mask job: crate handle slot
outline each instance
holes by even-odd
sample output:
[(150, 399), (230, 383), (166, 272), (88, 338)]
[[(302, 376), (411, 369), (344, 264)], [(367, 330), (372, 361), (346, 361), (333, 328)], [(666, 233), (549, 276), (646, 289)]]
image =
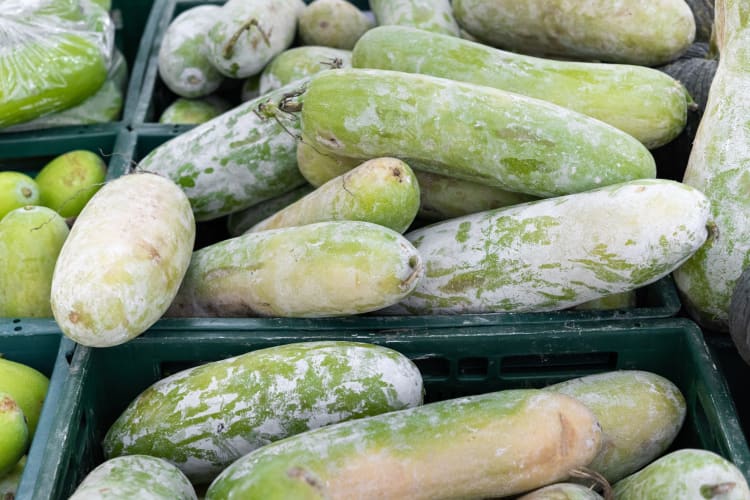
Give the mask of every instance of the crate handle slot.
[(501, 359), (500, 375), (517, 375), (561, 373), (569, 373), (575, 375), (613, 370), (617, 367), (617, 352), (590, 352), (588, 353), (552, 353), (506, 356)]

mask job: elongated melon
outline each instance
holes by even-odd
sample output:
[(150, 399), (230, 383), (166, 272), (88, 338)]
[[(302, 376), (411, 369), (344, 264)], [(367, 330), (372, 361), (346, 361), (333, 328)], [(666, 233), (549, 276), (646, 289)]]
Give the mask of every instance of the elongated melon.
[(275, 99), (282, 99), (285, 94), (297, 88), (298, 82), (247, 102), (160, 145), (139, 162), (139, 169), (161, 174), (171, 179), (183, 189), (189, 198), (197, 221), (213, 219), (243, 209), (287, 192), (306, 183), (296, 164), (298, 122), (282, 115), (265, 114), (264, 110)]
[(740, 470), (727, 459), (711, 451), (696, 449), (681, 449), (663, 456), (639, 471), (617, 482), (614, 486), (614, 495), (617, 500), (661, 500), (669, 498), (684, 500), (750, 500), (750, 492), (747, 481)]
[(197, 500), (194, 488), (182, 472), (173, 465), (162, 459), (156, 457), (144, 455), (132, 455), (123, 457), (117, 457), (104, 462), (91, 471), (78, 486), (68, 500), (99, 500), (104, 498), (121, 499), (131, 498), (145, 500)]
[(255, 449), (291, 435), (334, 423), (417, 406), (422, 403), (423, 390), (420, 372), (408, 358), (391, 349), (371, 344), (339, 341), (322, 341), (289, 344), (262, 349), (185, 370), (158, 381), (137, 397), (111, 426), (104, 440), (104, 451), (108, 457), (141, 453), (163, 458), (175, 464), (196, 484), (209, 482), (232, 462)]
[(587, 464), (597, 452), (600, 444), (600, 431), (596, 419), (586, 407), (568, 396), (534, 390), (509, 390), (433, 403), (420, 407), (338, 424), (293, 436), (250, 453), (227, 468), (209, 487), (205, 500), (220, 500), (234, 498), (272, 500), (294, 498), (316, 499), (387, 498), (433, 499), (502, 497), (536, 488), (567, 477), (570, 470)]
[(88, 346), (105, 347), (123, 343), (141, 334), (162, 316), (175, 296), (189, 264), (195, 238), (195, 223), (188, 199), (180, 188), (167, 178), (152, 173), (136, 173), (117, 178), (100, 189), (80, 213), (61, 250), (53, 273), (51, 289), (51, 304), (54, 317), (63, 333), (75, 341)]
[(385, 70), (342, 69), (318, 73), (310, 80), (301, 96), (302, 103), (281, 103), (281, 109), (301, 106), (301, 134), (318, 149), (353, 158), (396, 157), (406, 161), (415, 160), (431, 166), (435, 173), (496, 186), (512, 191), (543, 197), (574, 193), (629, 180), (655, 177), (655, 162), (648, 149), (631, 136), (605, 123), (548, 102), (488, 87), (430, 76)]
[(301, 199), (286, 207), (253, 226), (248, 231), (253, 232), (334, 220), (351, 220), (375, 223), (403, 234), (412, 223), (420, 206), (420, 188), (416, 177), (410, 166), (398, 159), (385, 157), (373, 159), (365, 162), (346, 173), (329, 181)]
[(450, 0), (370, 0), (370, 5), (378, 25), (395, 25), (406, 26), (457, 37), (459, 36), (459, 26), (454, 17)]
[(352, 55), (352, 65), (356, 68), (369, 68), (427, 74), (496, 88), (551, 102), (582, 113), (612, 125), (636, 138), (650, 149), (668, 143), (676, 137), (685, 126), (690, 98), (682, 84), (673, 78), (655, 69), (634, 65), (564, 61), (534, 57), (506, 51), (455, 37), (399, 26), (381, 26), (369, 31), (357, 42)]
[(426, 271), (413, 293), (395, 306), (387, 309), (387, 313), (442, 314), (500, 312), (536, 312), (562, 309), (607, 295), (645, 286), (669, 274), (697, 251), (706, 240), (709, 205), (707, 198), (698, 190), (675, 181), (645, 178), (576, 194), (536, 201), (447, 220), (409, 232), (405, 235), (415, 246), (424, 260)]
[(750, 205), (747, 188), (750, 184), (750, 131), (747, 124), (750, 108), (750, 6), (747, 2), (732, 0), (716, 1), (716, 40), (720, 53), (719, 63), (709, 92), (708, 99), (690, 154), (683, 182), (703, 191), (711, 201), (711, 216), (716, 235), (691, 259), (675, 272), (675, 281), (686, 309), (695, 321), (704, 327), (719, 331), (727, 331), (731, 295), (738, 279), (750, 260), (750, 220), (747, 216)]
[(669, 380), (654, 373), (636, 370), (622, 370), (576, 378), (546, 387), (545, 390), (559, 392), (575, 398), (588, 406), (594, 413), (602, 428), (602, 448), (598, 455), (588, 466), (611, 483), (633, 473), (662, 455), (672, 443), (682, 427), (686, 414), (686, 401), (678, 387)]
[(696, 28), (691, 9), (684, 0), (634, 0), (614, 3), (608, 0), (528, 0), (520, 3), (510, 0), (454, 0), (452, 4), (456, 20), (463, 29), (483, 42), (517, 52), (553, 56), (568, 59), (582, 59), (618, 63), (628, 63), (648, 66), (663, 64), (677, 58), (694, 40)]
[(205, 247), (195, 252), (183, 283), (167, 314), (173, 316), (253, 316), (320, 317), (356, 314), (373, 311), (396, 303), (413, 291), (424, 271), (420, 255), (411, 243), (399, 233), (380, 225), (362, 221), (331, 221), (246, 234)]

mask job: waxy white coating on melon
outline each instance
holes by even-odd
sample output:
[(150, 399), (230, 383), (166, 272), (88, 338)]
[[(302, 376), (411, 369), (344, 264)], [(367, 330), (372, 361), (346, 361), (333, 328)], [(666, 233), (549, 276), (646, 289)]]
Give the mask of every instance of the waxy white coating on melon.
[(458, 37), (460, 33), (459, 25), (454, 17), (450, 0), (370, 0), (370, 5), (378, 25), (397, 25), (414, 27), (422, 30), (450, 35)]
[(596, 418), (583, 404), (568, 396), (530, 389), (503, 391), (453, 399), (330, 426), (296, 435), (252, 452), (229, 466), (209, 487), (205, 500), (220, 500), (232, 498), (263, 498), (270, 500), (293, 498), (324, 498), (330, 500), (358, 498), (407, 498), (411, 499), (460, 498), (494, 498), (523, 492), (566, 478), (571, 469), (586, 465), (599, 450), (601, 434)]
[(667, 498), (685, 500), (750, 500), (750, 492), (747, 481), (742, 473), (732, 462), (713, 452), (699, 449), (682, 449), (670, 453), (654, 461), (641, 470), (614, 484), (614, 495), (617, 500), (663, 500)]
[(158, 70), (161, 78), (170, 90), (183, 97), (193, 98), (209, 95), (220, 86), (225, 77), (211, 64), (206, 55), (206, 42), (207, 34), (216, 21), (221, 8), (215, 5), (199, 5), (183, 12), (170, 23), (161, 41), (158, 54)]
[(51, 303), (54, 318), (65, 335), (83, 345), (101, 347), (117, 345), (140, 335), (162, 316), (174, 298), (190, 262), (195, 238), (195, 223), (188, 199), (180, 188), (167, 178), (149, 173), (136, 173), (114, 179), (103, 186), (90, 200), (79, 215), (60, 252), (52, 278)]
[(205, 247), (195, 252), (188, 271), (177, 295), (166, 315), (177, 317), (208, 316), (241, 316), (322, 317), (340, 316), (370, 312), (397, 303), (414, 290), (424, 271), (421, 255), (403, 235), (386, 227), (364, 221), (329, 221), (246, 234)]
[(265, 65), (275, 56), (291, 46), (296, 34), (298, 20), (305, 6), (303, 0), (229, 0), (223, 5), (216, 21), (209, 31), (207, 41), (207, 55), (214, 66), (224, 75), (234, 78), (246, 78), (262, 71)]
[(452, 4), (455, 18), (463, 29), (485, 43), (517, 52), (572, 59), (580, 59), (651, 66), (667, 63), (677, 58), (694, 41), (696, 28), (691, 8), (684, 0), (530, 0), (520, 2), (509, 0), (454, 0)]
[(717, 70), (711, 85), (707, 103), (691, 151), (683, 182), (703, 191), (712, 203), (711, 219), (716, 233), (696, 255), (675, 272), (675, 281), (687, 311), (701, 326), (719, 331), (728, 331), (729, 308), (732, 293), (743, 270), (747, 268), (750, 261), (750, 197), (748, 191), (750, 184), (750, 127), (748, 123), (750, 107), (750, 7), (745, 2), (725, 0), (716, 2), (716, 31), (720, 55)]
[(369, 31), (358, 42), (353, 51), (352, 64), (355, 68), (369, 68), (419, 73), (484, 85), (544, 100), (582, 113), (607, 123), (633, 136), (651, 150), (676, 138), (685, 127), (690, 97), (683, 84), (661, 71), (643, 66), (619, 64), (565, 61), (530, 56), (514, 52), (506, 51), (455, 37), (399, 26), (381, 26)]
[(103, 442), (106, 456), (141, 453), (162, 457), (175, 464), (196, 484), (210, 481), (235, 460), (255, 449), (293, 434), (338, 422), (417, 406), (422, 403), (423, 389), (421, 373), (408, 358), (389, 348), (357, 342), (320, 341), (290, 344), (263, 349), (182, 371), (155, 383), (135, 399), (111, 427)]
[(627, 182), (582, 193), (540, 200), (452, 219), (412, 231), (405, 235), (415, 246), (424, 259), (425, 273), (414, 292), (386, 312), (391, 313), (436, 314), (503, 312), (534, 312), (564, 309), (603, 296), (645, 286), (669, 274), (697, 251), (706, 240), (709, 203), (706, 197), (696, 189), (678, 182), (661, 179), (646, 179)]
[(496, 186), (512, 191), (543, 197), (574, 193), (635, 179), (656, 177), (654, 158), (645, 146), (631, 136), (601, 121), (548, 102), (493, 88), (425, 75), (376, 69), (341, 69), (315, 74), (304, 88), (302, 109), (300, 114), (302, 135), (321, 151), (356, 158), (392, 157), (423, 162), (423, 169), (429, 166), (435, 173)]
[(333, 220), (358, 220), (382, 225), (400, 233), (404, 232), (412, 223), (420, 207), (420, 187), (413, 171), (406, 162), (393, 158), (383, 157), (366, 161), (348, 172), (329, 181), (304, 197), (260, 222), (248, 230), (252, 232)]
[(686, 413), (686, 401), (678, 387), (666, 378), (651, 372), (633, 370), (620, 370), (576, 378), (544, 388), (574, 397), (590, 408), (594, 413), (602, 428), (602, 450), (587, 467), (603, 475), (608, 482), (613, 483), (638, 470), (663, 454), (672, 443), (682, 427)]
[(264, 115), (261, 108), (273, 99), (279, 99), (286, 93), (297, 88), (303, 81), (294, 83), (247, 102), (164, 143), (147, 155), (139, 164), (140, 169), (165, 175), (180, 185), (190, 200), (197, 221), (213, 219), (251, 206), (289, 191), (306, 183), (296, 164), (298, 121), (281, 114), (277, 116)]
[(131, 455), (111, 459), (99, 465), (88, 474), (69, 498), (69, 500), (99, 500), (104, 499), (123, 500), (127, 499), (138, 500), (197, 500), (196, 492), (187, 477), (176, 467), (170, 463), (160, 458), (144, 455)]
[(288, 49), (274, 57), (263, 70), (260, 75), (259, 86), (259, 91), (261, 95), (324, 70), (347, 68), (352, 66), (351, 62), (352, 54), (350, 50), (337, 49), (332, 47), (311, 45), (305, 45)]

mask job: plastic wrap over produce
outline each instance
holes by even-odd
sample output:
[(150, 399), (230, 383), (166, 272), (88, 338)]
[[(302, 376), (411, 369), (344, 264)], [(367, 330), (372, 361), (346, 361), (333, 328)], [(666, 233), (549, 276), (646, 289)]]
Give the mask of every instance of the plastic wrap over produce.
[(114, 26), (107, 11), (88, 0), (0, 0), (0, 128), (33, 120), (41, 116), (70, 108), (79, 104), (99, 91), (106, 80), (114, 48)]

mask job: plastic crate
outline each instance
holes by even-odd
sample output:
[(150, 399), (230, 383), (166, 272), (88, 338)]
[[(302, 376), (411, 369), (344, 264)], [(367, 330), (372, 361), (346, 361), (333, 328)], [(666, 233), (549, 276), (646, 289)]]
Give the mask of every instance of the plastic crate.
[(720, 372), (724, 375), (737, 410), (742, 428), (745, 435), (750, 435), (750, 400), (747, 396), (745, 384), (750, 377), (750, 366), (742, 359), (728, 334), (723, 334), (704, 332), (705, 339)]
[(733, 461), (746, 475), (750, 477), (750, 453), (723, 377), (714, 364), (698, 327), (685, 318), (642, 322), (564, 323), (518, 327), (503, 326), (448, 329), (412, 329), (386, 332), (325, 330), (316, 332), (228, 330), (220, 333), (199, 328), (176, 330), (153, 329), (145, 335), (119, 346), (105, 349), (77, 348), (52, 432), (56, 439), (49, 443), (41, 462), (36, 484), (17, 498), (39, 500), (67, 498), (86, 474), (104, 460), (100, 443), (109, 427), (129, 403), (142, 391), (161, 378), (184, 368), (270, 346), (294, 342), (320, 340), (354, 340), (384, 345), (403, 353), (415, 361), (424, 377), (427, 402), (511, 388), (541, 387), (578, 376), (620, 369), (636, 369), (654, 372), (672, 380), (684, 394), (687, 404), (687, 419), (672, 448), (696, 447), (712, 450)]
[[(157, 32), (156, 36), (152, 39), (153, 43), (149, 57), (139, 101), (136, 108), (134, 119), (135, 125), (146, 124), (158, 124), (158, 120), (162, 113), (178, 96), (167, 88), (158, 75), (158, 53), (164, 33), (173, 19), (190, 8), (200, 5), (220, 5), (226, 2), (220, 0), (168, 0), (162, 12), (152, 12), (152, 16), (160, 17), (155, 23)], [(243, 79), (227, 79), (224, 84), (216, 93), (227, 99), (231, 103), (235, 105), (240, 104), (240, 95)], [(165, 130), (175, 129), (181, 131), (189, 130), (194, 125), (159, 125)], [(369, 2), (365, 0), (348, 0), (363, 11), (369, 10)], [(304, 0), (308, 5), (313, 0)]]
[[(79, 135), (83, 135), (95, 137), (103, 134), (116, 133), (131, 123), (137, 105), (139, 93), (147, 65), (147, 58), (155, 31), (150, 20), (165, 7), (165, 0), (113, 0), (110, 12), (115, 26), (115, 43), (127, 61), (129, 74), (129, 79), (120, 120), (107, 123), (78, 126), (65, 126), (33, 131), (10, 133), (0, 133), (0, 157), (12, 156), (18, 153), (32, 152), (39, 147), (46, 147)], [(144, 53), (144, 57), (140, 57), (140, 53)]]
[(0, 354), (4, 358), (30, 366), (50, 378), (50, 383), (33, 441), (27, 455), (27, 462), (23, 472), (19, 489), (35, 483), (39, 473), (41, 463), (38, 458), (44, 454), (52, 437), (50, 433), (57, 409), (60, 405), (63, 387), (69, 375), (69, 363), (75, 344), (60, 335), (59, 331), (49, 329), (43, 333), (35, 334), (24, 332), (18, 324), (19, 320), (0, 320)]

